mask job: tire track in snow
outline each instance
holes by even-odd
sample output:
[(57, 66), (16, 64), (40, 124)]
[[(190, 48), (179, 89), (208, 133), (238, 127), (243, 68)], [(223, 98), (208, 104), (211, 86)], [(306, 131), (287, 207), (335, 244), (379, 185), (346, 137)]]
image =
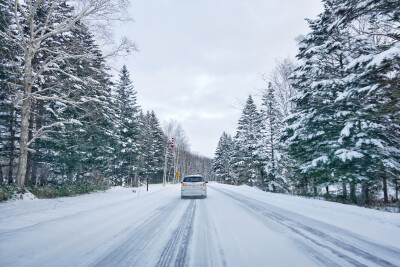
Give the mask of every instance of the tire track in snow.
[[(388, 261), (356, 247), (329, 235), (319, 230), (310, 227), (304, 224), (297, 222), (264, 207), (265, 203), (254, 199), (250, 200), (247, 198), (229, 193), (222, 189), (212, 188), (230, 197), (249, 208), (254, 212), (261, 215), (269, 220), (272, 220), (288, 228), (292, 231), (319, 246), (329, 250), (334, 254), (352, 264), (358, 266), (367, 266), (334, 248), (319, 242), (315, 237), (320, 238), (330, 243), (338, 248), (346, 251), (381, 266), (388, 266), (395, 267), (398, 266)], [(382, 249), (393, 253), (393, 249), (380, 246)], [(303, 234), (303, 231), (304, 231), (310, 235)], [(259, 202), (258, 204), (254, 202)]]
[(181, 219), (178, 226), (174, 231), (172, 235), (164, 249), (158, 262), (156, 266), (172, 266), (179, 267), (187, 265), (188, 246), (193, 232), (193, 224), (196, 207), (196, 200), (192, 199)]
[(194, 237), (195, 243), (193, 243), (193, 250), (191, 256), (189, 264), (197, 267), (201, 267), (216, 266), (226, 267), (227, 266), (225, 257), (225, 253), (223, 249), (222, 243), (219, 237), (213, 218), (210, 217), (208, 207), (212, 204), (208, 201), (198, 201), (197, 203), (198, 207), (197, 208), (195, 222), (194, 226), (195, 228)]
[(160, 223), (173, 214), (172, 211), (176, 208), (180, 201), (178, 198), (177, 200), (170, 203), (166, 206), (163, 206), (157, 209), (155, 213), (136, 227), (132, 227), (132, 230), (127, 233), (124, 230), (123, 234), (127, 237), (104, 256), (91, 264), (89, 266), (135, 266), (137, 261), (140, 260), (140, 256), (144, 253), (146, 249), (157, 236), (163, 231)]

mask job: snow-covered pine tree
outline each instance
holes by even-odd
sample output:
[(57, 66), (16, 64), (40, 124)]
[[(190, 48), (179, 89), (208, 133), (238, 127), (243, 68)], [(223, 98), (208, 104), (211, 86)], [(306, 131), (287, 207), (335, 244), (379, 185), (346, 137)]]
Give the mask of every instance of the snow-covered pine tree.
[(130, 79), (130, 75), (125, 65), (124, 65), (121, 70), (115, 89), (117, 109), (117, 128), (120, 138), (115, 161), (118, 165), (117, 174), (123, 179), (129, 179), (133, 174), (134, 167), (138, 165), (137, 159), (139, 151), (139, 143), (140, 141), (139, 132), (142, 131), (139, 127), (138, 117), (140, 109), (137, 103), (137, 93), (134, 89), (134, 87)]
[(80, 59), (76, 64), (78, 70), (77, 75), (88, 82), (85, 83), (85, 95), (82, 96), (88, 99), (85, 109), (76, 120), (80, 120), (84, 127), (73, 125), (77, 130), (84, 129), (80, 134), (81, 138), (80, 143), (78, 146), (86, 159), (81, 163), (91, 179), (95, 179), (96, 183), (103, 179), (104, 176), (110, 176), (113, 172), (112, 162), (115, 156), (115, 148), (117, 143), (117, 139), (115, 135), (116, 129), (116, 116), (113, 99), (111, 93), (111, 88), (110, 75), (108, 74), (109, 68), (105, 66), (105, 61), (99, 48), (96, 44), (92, 35), (86, 27), (82, 27), (81, 33), (79, 37), (85, 49), (95, 57), (91, 60)]
[(19, 83), (22, 68), (18, 62), (18, 58), (21, 54), (19, 47), (12, 43), (9, 39), (5, 38), (6, 34), (15, 35), (13, 27), (14, 22), (12, 13), (13, 11), (13, 1), (0, 0), (0, 181), (7, 180), (9, 184), (14, 182), (14, 172), (15, 160), (17, 156), (19, 128), (18, 123), (18, 113), (19, 109), (17, 103), (17, 95), (20, 90)]
[[(37, 183), (48, 183), (46, 175), (37, 175), (45, 170), (51, 173), (52, 182), (62, 179), (62, 181), (77, 182), (92, 180), (96, 183), (106, 175), (110, 174), (110, 162), (113, 156), (113, 135), (112, 124), (113, 112), (110, 91), (110, 80), (104, 60), (100, 51), (94, 40), (93, 36), (84, 25), (78, 23), (76, 28), (66, 33), (48, 38), (43, 46), (50, 50), (54, 48), (54, 43), (59, 47), (64, 44), (64, 51), (71, 53), (92, 55), (91, 59), (78, 57), (69, 59), (64, 62), (63, 68), (74, 75), (77, 79), (72, 79), (67, 75), (55, 73), (43, 73), (41, 81), (32, 90), (39, 91), (43, 88), (53, 88), (52, 95), (63, 94), (69, 91), (69, 101), (76, 103), (84, 102), (86, 105), (67, 105), (56, 100), (49, 100), (45, 102), (38, 98), (32, 107), (36, 116), (30, 118), (35, 126), (32, 132), (36, 133), (44, 125), (50, 125), (60, 121), (69, 121), (74, 123), (63, 124), (52, 130), (57, 130), (45, 134), (33, 144), (36, 150), (33, 159), (31, 178), (25, 180)], [(74, 10), (65, 4), (57, 5), (57, 10), (62, 16), (58, 19), (65, 20), (64, 16), (68, 16)], [(37, 53), (38, 62), (47, 60), (49, 56), (45, 53)], [(38, 12), (43, 15), (45, 20), (49, 6), (43, 5), (44, 12)]]
[[(77, 82), (62, 74), (51, 71), (43, 71), (33, 85), (31, 90), (37, 97), (33, 98), (31, 102), (31, 110), (29, 118), (29, 135), (28, 139), (32, 140), (34, 135), (38, 133), (42, 127), (56, 123), (63, 118), (63, 111), (67, 106), (51, 98), (63, 95), (63, 90), (68, 91), (74, 86), (78, 86)], [(66, 170), (65, 165), (60, 162), (64, 158), (55, 155), (59, 155), (64, 139), (59, 137), (65, 135), (61, 131), (62, 127), (57, 127), (60, 131), (59, 136), (54, 136), (53, 133), (43, 134), (43, 139), (36, 139), (30, 144), (29, 148), (34, 149), (37, 153), (30, 153), (28, 157), (25, 181), (25, 185), (37, 183), (38, 173), (43, 172), (43, 167), (47, 165), (46, 171), (51, 173), (52, 178), (60, 178), (63, 174), (61, 170)], [(63, 51), (70, 52), (73, 45), (72, 37), (68, 34), (58, 34), (45, 39), (41, 44), (43, 51), (36, 53), (32, 61), (33, 66), (38, 66), (45, 63), (51, 59), (59, 46)], [(43, 25), (46, 21), (48, 15), (53, 5), (53, 14), (52, 23), (59, 23), (71, 17), (74, 8), (64, 3), (52, 5), (50, 2), (41, 2), (37, 7), (34, 22), (35, 25)], [(71, 71), (73, 67), (65, 61), (62, 65), (65, 71)], [(40, 176), (41, 183), (47, 183), (47, 177)], [(53, 164), (54, 169), (48, 168), (49, 164)], [(50, 101), (43, 101), (48, 97)], [(28, 39), (29, 33), (26, 33)], [(66, 149), (61, 149), (62, 152)]]
[(285, 120), (288, 124), (282, 139), (287, 141), (289, 155), (299, 164), (295, 169), (297, 180), (294, 185), (304, 193), (308, 193), (309, 186), (313, 186), (313, 194), (317, 194), (317, 186), (325, 186), (327, 195), (329, 192), (329, 185), (339, 181), (342, 177), (334, 171), (341, 170), (332, 166), (338, 140), (338, 136), (343, 122), (341, 109), (335, 104), (335, 100), (339, 93), (344, 90), (340, 80), (343, 76), (346, 58), (341, 45), (342, 37), (339, 31), (328, 32), (328, 28), (335, 19), (333, 15), (334, 1), (324, 1), (325, 11), (314, 21), (309, 20), (311, 31), (301, 43), (300, 50), (297, 56), (301, 63), (294, 76), (294, 88), (301, 94), (294, 98), (295, 107), (292, 114)]
[(153, 111), (149, 112), (149, 110), (145, 115), (141, 114), (140, 117), (143, 123), (140, 132), (140, 140), (139, 144), (140, 150), (138, 172), (138, 174), (144, 178), (150, 178), (156, 182), (162, 182), (164, 162), (165, 158), (164, 150), (165, 148), (165, 137), (163, 132), (160, 126), (158, 119)]
[(233, 142), (232, 137), (225, 132), (223, 132), (219, 140), (218, 144), (213, 161), (212, 168), (215, 173), (215, 177), (217, 181), (224, 183), (228, 183), (232, 184), (234, 182), (232, 174), (232, 169), (230, 163), (233, 150)]
[[(30, 122), (32, 107), (32, 103), (36, 100), (51, 101), (56, 100), (60, 103), (77, 106), (86, 103), (82, 97), (79, 102), (73, 101), (69, 90), (65, 91), (55, 90), (51, 87), (40, 88), (40, 91), (32, 92), (34, 85), (41, 81), (41, 78), (47, 73), (61, 75), (76, 82), (81, 80), (74, 75), (73, 68), (64, 68), (60, 66), (69, 66), (65, 63), (70, 59), (84, 58), (89, 59), (94, 56), (90, 54), (77, 54), (76, 51), (64, 50), (66, 44), (54, 42), (51, 49), (43, 46), (46, 41), (56, 36), (62, 36), (66, 37), (72, 30), (77, 28), (79, 23), (89, 17), (94, 20), (118, 20), (122, 17), (114, 15), (116, 12), (122, 9), (126, 6), (126, 2), (122, 1), (117, 3), (113, 1), (104, 1), (90, 0), (81, 3), (83, 5), (77, 5), (78, 9), (66, 16), (64, 16), (64, 20), (58, 21), (63, 10), (58, 8), (61, 5), (66, 5), (65, 1), (26, 1), (23, 3), (17, 1), (18, 5), (15, 6), (14, 19), (19, 21), (14, 25), (19, 36), (6, 35), (7, 39), (12, 41), (22, 48), (22, 55), (20, 59), (24, 67), (21, 77), (23, 81), (23, 93), (21, 113), (21, 120), (19, 145), (19, 157), (17, 174), (16, 179), (19, 186), (23, 191), (25, 187), (24, 183), (28, 166), (28, 154), (34, 151), (30, 146), (45, 132), (54, 131), (54, 128), (60, 129), (64, 124), (76, 124), (76, 121), (58, 121), (52, 124), (45, 125), (30, 137), (30, 129), (32, 129)], [(48, 14), (43, 23), (37, 23), (36, 19), (39, 14), (43, 10), (40, 6), (47, 3), (51, 3), (49, 9), (45, 10)], [(123, 42), (115, 53), (122, 50), (127, 52), (131, 46), (130, 42)], [(47, 52), (48, 56), (45, 61), (35, 62), (36, 55)]]
[(146, 178), (146, 171), (147, 171), (145, 163), (147, 154), (147, 146), (148, 130), (146, 120), (146, 116), (141, 109), (139, 112), (136, 121), (139, 130), (137, 148), (137, 152), (135, 170), (135, 175), (136, 177), (140, 177), (142, 179)]
[(276, 93), (274, 88), (270, 82), (267, 89), (262, 96), (262, 103), (261, 114), (265, 127), (265, 143), (267, 148), (268, 158), (269, 160), (265, 166), (265, 189), (274, 192), (277, 190), (282, 191), (286, 188), (286, 180), (283, 175), (284, 170), (281, 161), (281, 151), (280, 138), (281, 136), (283, 116), (276, 100), (275, 95)]
[(161, 180), (161, 175), (164, 163), (164, 134), (162, 130), (158, 119), (153, 110), (147, 114), (148, 118), (148, 123), (149, 135), (151, 138), (150, 143), (151, 155), (152, 159), (148, 158), (149, 162), (147, 165), (148, 167), (148, 173), (154, 177), (159, 183)]
[(261, 186), (264, 176), (263, 169), (267, 160), (266, 148), (264, 143), (265, 137), (263, 136), (265, 132), (262, 118), (250, 94), (247, 100), (241, 116), (238, 122), (237, 133), (234, 139), (234, 149), (232, 155), (231, 163), (234, 170), (238, 176), (238, 182), (243, 183), (244, 182), (252, 186), (255, 185)]
[[(337, 104), (345, 107), (348, 115), (340, 137), (340, 145), (336, 153), (343, 161), (347, 161), (346, 155), (357, 155), (357, 165), (351, 164), (351, 169), (347, 169), (347, 176), (356, 172), (363, 187), (363, 200), (368, 202), (370, 198), (369, 187), (381, 184), (383, 191), (384, 202), (388, 202), (388, 181), (390, 181), (398, 192), (398, 178), (400, 174), (400, 82), (400, 24), (399, 20), (400, 12), (397, 1), (377, 0), (379, 1), (365, 0), (359, 1), (341, 0), (335, 10), (336, 19), (330, 26), (331, 30), (340, 29), (349, 36), (348, 41), (349, 45), (347, 70), (343, 79), (346, 89), (336, 100)], [(352, 103), (352, 105), (345, 105), (345, 103)]]
[(324, 1), (325, 10), (316, 20), (310, 21), (311, 33), (303, 40), (298, 57), (303, 61), (297, 72), (295, 88), (301, 90), (301, 96), (295, 100), (296, 107), (295, 112), (288, 120), (289, 124), (285, 137), (289, 142), (289, 151), (300, 163), (298, 172), (303, 184), (308, 185), (310, 178), (317, 178), (316, 185), (327, 185), (331, 183), (342, 183), (344, 197), (346, 197), (346, 183), (350, 183), (351, 201), (356, 202), (356, 184), (362, 184), (362, 200), (368, 202), (371, 197), (369, 188), (381, 181), (384, 194), (384, 202), (389, 201), (386, 188), (388, 180), (396, 184), (399, 171), (399, 102), (397, 97), (399, 85), (399, 38), (398, 40), (399, 23), (397, 19), (399, 12), (393, 1)]

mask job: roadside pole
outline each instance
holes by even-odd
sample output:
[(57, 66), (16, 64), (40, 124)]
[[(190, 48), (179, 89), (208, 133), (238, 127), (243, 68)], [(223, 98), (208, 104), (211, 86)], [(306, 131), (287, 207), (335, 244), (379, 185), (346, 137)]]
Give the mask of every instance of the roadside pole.
[[(172, 136), (171, 143), (171, 147), (172, 157), (174, 154), (174, 139)], [(168, 181), (164, 181), (164, 186), (167, 182)], [(169, 182), (169, 178), (168, 176), (168, 180)], [(175, 165), (175, 162), (174, 163)]]

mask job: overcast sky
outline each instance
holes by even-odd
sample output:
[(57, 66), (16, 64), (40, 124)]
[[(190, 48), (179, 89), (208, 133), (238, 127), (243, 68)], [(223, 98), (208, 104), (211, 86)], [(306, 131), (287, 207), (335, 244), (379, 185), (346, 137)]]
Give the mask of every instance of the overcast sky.
[(276, 58), (295, 57), (297, 50), (295, 38), (301, 34), (309, 32), (305, 18), (315, 18), (322, 9), (321, 0), (133, 0), (131, 11), (135, 22), (123, 25), (118, 30), (136, 42), (140, 51), (124, 59), (122, 63), (126, 64), (138, 94), (138, 101), (144, 110), (154, 110), (161, 122), (171, 118), (181, 123), (189, 140), (191, 151), (206, 156), (213, 157), (219, 138), (224, 130), (233, 136), (241, 113), (240, 106), (251, 93), (256, 99), (260, 98), (259, 90), (265, 86), (259, 76), (272, 70)]

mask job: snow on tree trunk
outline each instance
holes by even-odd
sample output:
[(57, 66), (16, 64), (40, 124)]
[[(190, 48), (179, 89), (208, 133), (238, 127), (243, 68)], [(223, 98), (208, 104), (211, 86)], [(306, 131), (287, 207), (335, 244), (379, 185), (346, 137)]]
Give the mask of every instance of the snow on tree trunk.
[(29, 129), (29, 121), (31, 109), (31, 98), (30, 96), (32, 88), (32, 59), (36, 51), (32, 51), (31, 49), (27, 49), (25, 58), (24, 77), (24, 90), (22, 106), (21, 122), (20, 139), (20, 151), (18, 167), (17, 175), (16, 179), (18, 185), (24, 193), (25, 187), (25, 180), (27, 168), (28, 147)]

